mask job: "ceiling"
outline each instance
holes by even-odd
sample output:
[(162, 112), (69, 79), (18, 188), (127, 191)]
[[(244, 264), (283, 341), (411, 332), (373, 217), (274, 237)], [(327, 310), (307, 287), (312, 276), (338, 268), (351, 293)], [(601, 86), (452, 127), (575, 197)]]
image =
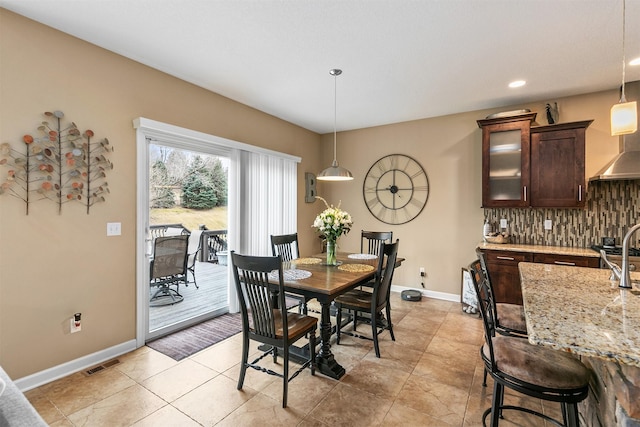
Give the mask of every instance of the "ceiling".
[[(338, 130), (347, 130), (489, 108), (499, 108), (522, 103), (553, 101), (557, 98), (619, 87), (622, 79), (622, 0), (198, 0), (0, 0), (0, 6), (159, 70), (318, 133), (334, 132), (334, 118)], [(626, 0), (626, 59), (640, 58), (640, 0)], [(626, 81), (640, 80), (640, 66), (626, 68)], [(520, 78), (528, 82), (523, 88), (509, 89), (507, 83)], [(343, 74), (335, 79), (328, 73), (331, 68), (342, 68)]]

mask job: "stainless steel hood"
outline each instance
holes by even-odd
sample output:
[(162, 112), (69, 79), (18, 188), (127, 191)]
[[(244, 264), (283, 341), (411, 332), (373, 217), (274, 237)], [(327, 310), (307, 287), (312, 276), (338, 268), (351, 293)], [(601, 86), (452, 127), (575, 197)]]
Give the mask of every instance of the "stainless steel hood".
[[(595, 175), (589, 179), (590, 181), (607, 180), (625, 180), (640, 179), (640, 130), (632, 134), (619, 136), (620, 142), (621, 152)], [(640, 106), (640, 81), (630, 82), (625, 84), (625, 95), (628, 101), (637, 101)]]

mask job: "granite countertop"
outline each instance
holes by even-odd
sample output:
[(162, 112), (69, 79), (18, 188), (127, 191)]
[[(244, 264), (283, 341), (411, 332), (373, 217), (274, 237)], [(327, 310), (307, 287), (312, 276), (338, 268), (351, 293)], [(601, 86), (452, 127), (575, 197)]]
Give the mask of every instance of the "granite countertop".
[(550, 246), (544, 245), (506, 244), (501, 244), (482, 242), (480, 242), (477, 247), (482, 250), (497, 250), (522, 252), (539, 253), (561, 255), (591, 257), (600, 258), (600, 254), (592, 249), (591, 248), (575, 247)]
[(617, 282), (609, 280), (610, 270), (602, 269), (530, 263), (519, 263), (525, 315), (529, 340), (532, 344), (548, 346), (580, 355), (592, 357), (598, 357), (623, 364), (640, 367), (640, 272), (632, 272), (631, 277), (634, 284), (633, 290), (619, 289)]

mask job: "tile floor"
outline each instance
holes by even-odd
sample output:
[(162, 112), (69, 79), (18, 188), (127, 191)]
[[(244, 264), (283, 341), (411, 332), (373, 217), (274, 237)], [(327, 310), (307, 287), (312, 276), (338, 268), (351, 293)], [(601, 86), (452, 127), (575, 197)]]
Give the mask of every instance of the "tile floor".
[[(236, 390), (241, 347), (240, 334), (178, 362), (145, 346), (120, 358), (120, 363), (89, 377), (78, 373), (26, 392), (28, 398), (50, 426), (270, 426), (482, 426), (481, 413), (490, 406), (492, 386), (481, 387), (483, 368), (478, 352), (482, 341), (482, 326), (479, 318), (462, 312), (460, 304), (426, 298), (419, 302), (404, 302), (395, 293), (391, 302), (396, 341), (392, 342), (387, 331), (381, 335), (381, 359), (376, 358), (371, 341), (345, 336), (340, 345), (332, 345), (332, 351), (348, 373), (338, 381), (305, 371), (289, 383), (288, 409), (281, 408), (282, 383), (279, 378), (249, 369), (243, 390)], [(561, 418), (559, 405), (521, 397), (508, 391), (504, 402), (527, 406)], [(501, 422), (501, 426), (531, 426), (546, 425), (538, 418), (511, 412)], [(358, 326), (359, 332), (367, 332), (367, 325)]]

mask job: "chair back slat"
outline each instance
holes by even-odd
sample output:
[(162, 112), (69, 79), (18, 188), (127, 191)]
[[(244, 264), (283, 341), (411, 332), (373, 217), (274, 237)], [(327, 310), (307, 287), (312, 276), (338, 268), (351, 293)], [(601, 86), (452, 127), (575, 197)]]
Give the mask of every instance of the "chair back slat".
[(396, 262), (399, 243), (399, 239), (397, 239), (395, 243), (389, 244), (382, 242), (379, 258), (378, 268), (374, 285), (374, 298), (372, 298), (372, 302), (376, 305), (376, 311), (386, 306), (389, 297), (392, 280)]
[(283, 262), (287, 262), (297, 258), (299, 258), (299, 249), (297, 232), (292, 234), (282, 235), (271, 235), (272, 256), (276, 256), (280, 255)]
[[(251, 333), (272, 339), (276, 339), (277, 326), (282, 326), (284, 331), (287, 327), (287, 318), (281, 311), (285, 306), (282, 276), (282, 263), (280, 257), (254, 257), (241, 255), (231, 252), (233, 271), (241, 308), (243, 322)], [(269, 273), (275, 270), (279, 274), (279, 286), (269, 284)], [(274, 290), (278, 291), (277, 305), (272, 296)]]
[(380, 254), (382, 243), (391, 243), (393, 238), (393, 234), (391, 231), (387, 232), (363, 231), (361, 233), (361, 253), (365, 253), (369, 254), (378, 255)]

